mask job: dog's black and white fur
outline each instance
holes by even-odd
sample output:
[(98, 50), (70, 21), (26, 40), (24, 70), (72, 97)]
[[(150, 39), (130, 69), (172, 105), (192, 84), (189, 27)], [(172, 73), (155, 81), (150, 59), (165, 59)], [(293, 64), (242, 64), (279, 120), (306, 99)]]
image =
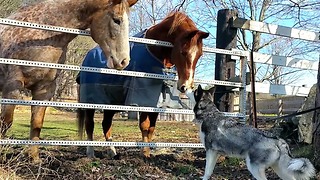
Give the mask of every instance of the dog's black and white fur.
[(315, 175), (315, 168), (309, 160), (305, 158), (293, 158), (290, 153), (288, 145), (283, 139), (278, 138), (267, 132), (237, 122), (236, 118), (227, 117), (216, 108), (213, 99), (214, 88), (207, 90), (203, 90), (199, 84), (199, 88), (195, 91), (194, 95), (196, 103), (194, 110), (196, 120), (200, 125), (200, 135), (201, 141), (204, 145), (206, 150), (206, 162), (205, 173), (203, 179), (209, 179), (213, 171), (219, 154), (244, 158), (248, 169), (257, 180), (267, 180), (265, 173), (266, 168), (271, 167), (281, 179), (288, 180), (305, 180), (309, 179)]

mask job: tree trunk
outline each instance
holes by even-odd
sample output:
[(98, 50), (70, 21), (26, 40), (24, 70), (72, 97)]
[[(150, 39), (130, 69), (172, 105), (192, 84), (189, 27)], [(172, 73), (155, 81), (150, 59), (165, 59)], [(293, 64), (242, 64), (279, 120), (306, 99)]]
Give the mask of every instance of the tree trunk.
[[(232, 18), (238, 16), (238, 12), (235, 10), (227, 9), (223, 9), (218, 11), (217, 27), (217, 32), (216, 47), (218, 48), (231, 50), (231, 49), (236, 47), (237, 40), (236, 37), (237, 33), (237, 29), (231, 27)], [(215, 69), (215, 80), (221, 80), (226, 81), (235, 76), (235, 67), (236, 61), (231, 59), (231, 55), (220, 54), (216, 54)], [(232, 91), (227, 91), (225, 86), (216, 85), (216, 92), (214, 96), (214, 101), (220, 111), (227, 112), (233, 112), (234, 108), (234, 95)]]
[[(314, 156), (314, 163), (316, 167), (320, 167), (320, 110), (316, 110), (314, 115), (313, 122), (313, 138)], [(320, 63), (319, 61), (318, 71), (317, 88), (315, 104), (315, 107), (319, 107), (320, 105)]]

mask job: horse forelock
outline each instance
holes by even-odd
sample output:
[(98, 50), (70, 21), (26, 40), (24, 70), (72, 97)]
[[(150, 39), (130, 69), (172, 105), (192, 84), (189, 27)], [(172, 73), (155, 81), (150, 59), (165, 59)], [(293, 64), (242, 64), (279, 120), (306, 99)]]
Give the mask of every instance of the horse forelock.
[[(168, 32), (168, 35), (170, 35), (175, 32), (178, 28), (178, 27), (183, 25), (184, 24), (186, 25), (184, 26), (190, 29), (192, 28), (193, 29), (195, 28), (196, 30), (196, 26), (195, 24), (185, 13), (178, 11), (173, 11), (167, 16), (165, 20), (168, 19), (173, 18), (173, 21), (171, 27)], [(187, 30), (189, 29), (184, 29)]]
[(115, 9), (117, 14), (120, 14), (129, 13), (130, 9), (127, 1), (122, 0), (121, 3), (117, 4), (113, 4), (115, 3), (112, 1), (108, 3), (110, 8), (111, 5), (111, 7), (115, 7), (117, 9)]

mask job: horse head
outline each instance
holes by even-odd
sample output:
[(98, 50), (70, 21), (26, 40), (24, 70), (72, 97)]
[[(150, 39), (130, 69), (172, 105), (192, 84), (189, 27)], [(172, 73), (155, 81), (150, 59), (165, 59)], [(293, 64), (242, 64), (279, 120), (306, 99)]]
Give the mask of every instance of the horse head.
[(130, 59), (129, 40), (129, 20), (128, 18), (129, 8), (135, 4), (138, 0), (113, 0), (110, 2), (105, 4), (105, 7), (98, 11), (94, 13), (91, 18), (91, 22), (90, 26), (91, 36), (95, 42), (99, 44), (105, 55), (108, 60), (107, 67), (121, 70), (125, 68), (129, 63)]
[(203, 52), (202, 48), (203, 44), (202, 40), (208, 37), (209, 33), (198, 30), (194, 30), (185, 32), (180, 35), (175, 39), (174, 46), (171, 53), (171, 61), (176, 67), (178, 74), (178, 91), (185, 92), (194, 88), (194, 76), (196, 65), (200, 57), (202, 56)]
[(177, 86), (178, 90), (182, 92), (191, 91), (194, 87), (194, 74), (197, 63), (203, 52), (202, 48), (203, 46), (203, 39), (208, 37), (209, 33), (202, 31), (198, 29), (193, 21), (184, 13), (177, 11), (173, 11), (161, 22), (151, 27), (147, 32), (146, 37), (149, 38), (156, 39), (169, 42), (173, 44), (173, 48), (161, 47), (153, 46), (149, 46), (150, 51), (158, 57), (158, 58), (163, 60), (165, 67), (169, 67), (175, 64), (178, 74), (178, 82)]

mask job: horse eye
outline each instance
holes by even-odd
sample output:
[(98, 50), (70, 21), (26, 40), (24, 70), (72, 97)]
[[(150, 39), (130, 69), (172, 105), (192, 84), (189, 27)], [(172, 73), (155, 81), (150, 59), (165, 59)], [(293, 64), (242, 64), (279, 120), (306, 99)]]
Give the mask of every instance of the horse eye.
[(120, 19), (114, 18), (113, 19), (114, 23), (118, 24), (119, 26), (121, 23)]

